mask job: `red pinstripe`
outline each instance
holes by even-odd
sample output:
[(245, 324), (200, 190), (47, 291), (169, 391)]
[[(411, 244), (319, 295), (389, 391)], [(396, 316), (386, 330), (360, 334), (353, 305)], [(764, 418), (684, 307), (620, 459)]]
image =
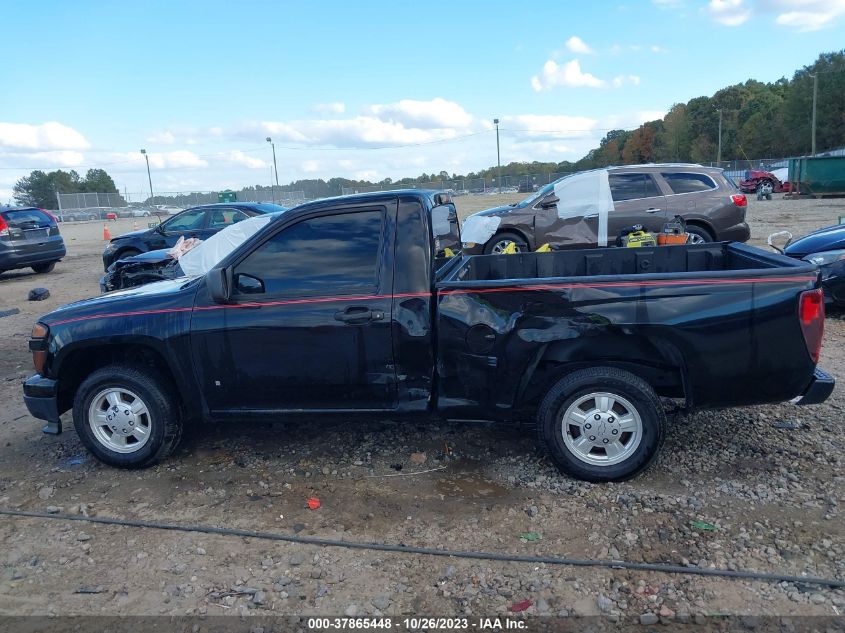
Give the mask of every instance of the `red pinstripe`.
[[(477, 294), (526, 291), (551, 291), (584, 288), (656, 287), (675, 286), (725, 285), (755, 283), (776, 283), (815, 282), (817, 277), (774, 277), (727, 279), (681, 280), (674, 281), (668, 280), (555, 284), (539, 284), (535, 285), (464, 289), (446, 289), (439, 293), (445, 295), (468, 294)], [(286, 305), (294, 305), (328, 303), (344, 301), (364, 301), (378, 299), (390, 299), (391, 295), (362, 295), (354, 296), (320, 297), (258, 302), (191, 307), (184, 307), (95, 314), (56, 321), (51, 325), (60, 325), (75, 322), (104, 318), (138, 316), (193, 311), (242, 308), (255, 308)], [(430, 296), (428, 292), (394, 294), (391, 298), (409, 298)]]

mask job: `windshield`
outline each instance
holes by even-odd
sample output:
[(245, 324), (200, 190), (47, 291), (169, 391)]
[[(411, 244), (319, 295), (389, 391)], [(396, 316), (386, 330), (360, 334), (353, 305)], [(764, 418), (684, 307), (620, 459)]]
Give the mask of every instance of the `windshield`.
[(256, 216), (236, 223), (222, 230), (183, 255), (178, 261), (186, 276), (197, 276), (205, 274), (247, 240), (261, 229), (280, 216), (282, 212), (278, 212)]
[(527, 198), (520, 202), (518, 206), (523, 207), (530, 206), (534, 204), (554, 189), (555, 184), (563, 179), (559, 179), (539, 189)]

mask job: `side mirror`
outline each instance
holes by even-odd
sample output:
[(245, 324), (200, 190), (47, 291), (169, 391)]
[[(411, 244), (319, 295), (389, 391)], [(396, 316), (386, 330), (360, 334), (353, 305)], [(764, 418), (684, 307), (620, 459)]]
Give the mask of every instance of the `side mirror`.
[(261, 294), (265, 292), (264, 282), (260, 279), (251, 275), (243, 273), (238, 273), (235, 278), (235, 286), (238, 292), (242, 294)]
[(555, 195), (547, 198), (542, 201), (540, 205), (541, 209), (548, 209), (556, 207), (559, 201), (559, 197)]
[(212, 268), (206, 275), (206, 283), (209, 294), (216, 303), (228, 303), (230, 296), (230, 274), (227, 268)]
[(452, 201), (451, 195), (447, 193), (436, 193), (435, 196), (435, 205), (441, 205), (450, 204)]

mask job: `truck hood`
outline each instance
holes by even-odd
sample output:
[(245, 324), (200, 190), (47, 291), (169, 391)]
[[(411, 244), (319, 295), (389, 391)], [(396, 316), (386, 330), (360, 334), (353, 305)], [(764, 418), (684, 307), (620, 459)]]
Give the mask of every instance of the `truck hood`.
[(74, 320), (83, 320), (87, 317), (106, 314), (121, 315), (138, 311), (151, 312), (158, 310), (191, 309), (197, 284), (194, 280), (184, 277), (171, 280), (165, 280), (123, 290), (116, 291), (65, 305), (43, 316), (39, 321), (48, 325)]
[(784, 253), (791, 257), (801, 258), (807, 255), (814, 253), (840, 249), (845, 249), (845, 225), (836, 225), (818, 230), (802, 237), (796, 239), (788, 244), (784, 249)]

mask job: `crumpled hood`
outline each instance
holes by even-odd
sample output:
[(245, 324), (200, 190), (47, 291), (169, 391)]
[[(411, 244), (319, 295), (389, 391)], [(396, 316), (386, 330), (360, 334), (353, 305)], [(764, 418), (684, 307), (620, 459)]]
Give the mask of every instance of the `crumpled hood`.
[(787, 256), (800, 258), (813, 253), (822, 252), (832, 250), (845, 249), (845, 225), (834, 225), (834, 226), (823, 228), (796, 239), (791, 242), (785, 247), (784, 252)]

